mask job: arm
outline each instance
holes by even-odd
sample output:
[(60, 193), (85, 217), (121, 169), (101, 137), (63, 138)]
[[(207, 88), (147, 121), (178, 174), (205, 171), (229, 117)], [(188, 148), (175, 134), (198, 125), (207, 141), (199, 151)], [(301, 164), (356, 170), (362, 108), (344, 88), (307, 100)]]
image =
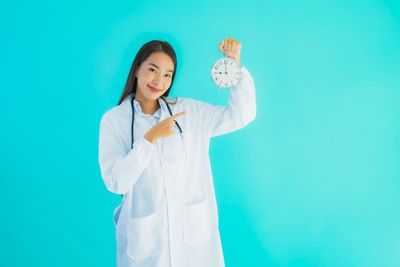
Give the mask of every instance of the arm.
[(241, 76), (238, 83), (230, 89), (229, 103), (228, 106), (217, 106), (209, 104), (203, 104), (201, 115), (204, 123), (204, 127), (209, 135), (212, 137), (235, 131), (242, 128), (255, 119), (256, 115), (256, 95), (254, 82), (250, 74), (246, 68), (242, 66)]
[(127, 152), (119, 140), (110, 120), (107, 116), (103, 116), (100, 123), (99, 148), (99, 161), (102, 178), (106, 186), (109, 191), (118, 194), (124, 194), (130, 190), (138, 179), (148, 164), (155, 149), (155, 145), (143, 137), (135, 141), (131, 150)]

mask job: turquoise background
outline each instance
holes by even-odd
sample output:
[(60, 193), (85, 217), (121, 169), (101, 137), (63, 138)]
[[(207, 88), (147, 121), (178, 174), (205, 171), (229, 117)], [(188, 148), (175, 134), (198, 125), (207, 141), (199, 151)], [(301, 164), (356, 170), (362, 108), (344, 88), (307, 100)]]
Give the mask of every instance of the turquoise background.
[(0, 95), (1, 106), (0, 161), (1, 266), (115, 266), (115, 244), (112, 213), (121, 198), (107, 191), (101, 178), (97, 159), (99, 122), (102, 114), (116, 104), (124, 86), (131, 63), (139, 47), (150, 39), (162, 39), (171, 42), (178, 54), (179, 66), (172, 95), (190, 97), (216, 104), (227, 104), (229, 91), (217, 90), (209, 75), (211, 65), (219, 58), (218, 43), (225, 37), (233, 37), (242, 42), (242, 62), (254, 77), (257, 93), (257, 119), (245, 129), (212, 140), (210, 151), (220, 215), (221, 234), (227, 267), (252, 266), (400, 267), (400, 5), (398, 1), (80, 1), (15, 1), (3, 2), (0, 9), (1, 40), (0, 47), (1, 64)]

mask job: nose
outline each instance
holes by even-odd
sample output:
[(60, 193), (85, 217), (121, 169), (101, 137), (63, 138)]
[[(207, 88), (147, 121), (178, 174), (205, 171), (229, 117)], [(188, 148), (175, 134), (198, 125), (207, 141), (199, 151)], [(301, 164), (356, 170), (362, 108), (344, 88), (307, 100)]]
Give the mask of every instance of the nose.
[(162, 75), (159, 74), (155, 75), (155, 76), (152, 82), (152, 86), (156, 87), (157, 89), (160, 83), (161, 77), (161, 76)]

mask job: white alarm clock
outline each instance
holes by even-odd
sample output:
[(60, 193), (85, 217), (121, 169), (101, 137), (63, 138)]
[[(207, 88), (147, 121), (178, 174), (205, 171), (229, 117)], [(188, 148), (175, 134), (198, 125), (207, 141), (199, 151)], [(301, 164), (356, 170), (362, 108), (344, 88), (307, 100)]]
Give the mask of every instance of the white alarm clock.
[(220, 59), (214, 63), (211, 69), (211, 77), (212, 79), (217, 85), (218, 86), (222, 88), (228, 88), (233, 86), (238, 83), (239, 79), (241, 75), (241, 69), (242, 65), (238, 63), (233, 59), (228, 57), (225, 57)]

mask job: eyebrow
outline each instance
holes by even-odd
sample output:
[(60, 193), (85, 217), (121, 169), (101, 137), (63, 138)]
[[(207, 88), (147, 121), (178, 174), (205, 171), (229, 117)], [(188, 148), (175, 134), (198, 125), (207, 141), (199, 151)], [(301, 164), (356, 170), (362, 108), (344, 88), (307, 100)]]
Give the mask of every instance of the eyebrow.
[[(159, 68), (156, 64), (152, 63), (149, 63), (149, 65), (153, 65), (155, 68), (159, 69)], [(173, 70), (168, 70), (168, 72), (173, 72)]]

